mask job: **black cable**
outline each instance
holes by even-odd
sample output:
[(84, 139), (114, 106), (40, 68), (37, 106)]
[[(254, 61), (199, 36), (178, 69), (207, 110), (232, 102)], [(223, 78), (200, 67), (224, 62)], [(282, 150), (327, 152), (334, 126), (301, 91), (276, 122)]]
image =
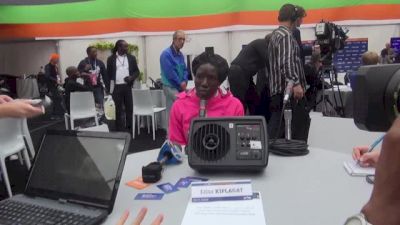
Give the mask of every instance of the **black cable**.
[(308, 154), (309, 152), (307, 143), (305, 141), (297, 140), (278, 139), (279, 135), (280, 135), (282, 122), (284, 113), (284, 110), (286, 106), (286, 103), (284, 103), (282, 109), (277, 135), (274, 139), (269, 142), (269, 152), (270, 152), (276, 155), (283, 156), (303, 156)]

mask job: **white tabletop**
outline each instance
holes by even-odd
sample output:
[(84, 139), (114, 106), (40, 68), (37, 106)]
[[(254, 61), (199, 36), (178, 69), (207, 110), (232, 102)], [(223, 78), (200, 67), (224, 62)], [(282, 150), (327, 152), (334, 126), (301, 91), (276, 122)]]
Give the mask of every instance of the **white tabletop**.
[[(251, 179), (253, 184), (253, 191), (261, 191), (267, 225), (334, 225), (343, 224), (347, 217), (358, 212), (368, 199), (372, 190), (372, 185), (366, 183), (365, 178), (359, 177), (351, 177), (343, 170), (343, 161), (350, 159), (350, 155), (337, 152), (318, 149), (311, 149), (310, 155), (302, 157), (278, 157), (271, 154), (268, 166), (264, 173), (249, 175), (231, 173), (214, 175), (201, 175), (190, 168), (186, 161), (180, 165), (168, 166), (164, 171), (162, 180), (158, 183), (169, 182), (173, 184), (181, 177), (192, 176), (199, 176), (206, 177), (212, 180), (241, 179)], [(113, 212), (103, 224), (114, 225), (125, 209), (129, 209), (133, 218), (141, 207), (145, 206), (150, 209), (143, 225), (149, 224), (157, 214), (161, 213), (165, 214), (164, 225), (180, 225), (190, 196), (190, 188), (181, 190), (177, 192), (165, 195), (161, 201), (138, 201), (133, 199), (137, 193), (158, 193), (162, 192), (154, 184), (143, 190), (139, 191), (124, 184), (141, 175), (141, 167), (156, 159), (158, 151), (154, 150), (145, 152), (132, 154), (127, 157), (120, 187), (117, 196)]]

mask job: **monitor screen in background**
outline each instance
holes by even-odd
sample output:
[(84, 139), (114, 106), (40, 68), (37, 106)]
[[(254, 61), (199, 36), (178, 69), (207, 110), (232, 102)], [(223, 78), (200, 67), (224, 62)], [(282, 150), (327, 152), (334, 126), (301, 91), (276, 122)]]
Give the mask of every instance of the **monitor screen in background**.
[(88, 198), (93, 198), (105, 201), (111, 200), (114, 184), (125, 143), (125, 139), (118, 139), (94, 137), (85, 137), (61, 135), (46, 135), (35, 162), (27, 189), (32, 188), (82, 196)]

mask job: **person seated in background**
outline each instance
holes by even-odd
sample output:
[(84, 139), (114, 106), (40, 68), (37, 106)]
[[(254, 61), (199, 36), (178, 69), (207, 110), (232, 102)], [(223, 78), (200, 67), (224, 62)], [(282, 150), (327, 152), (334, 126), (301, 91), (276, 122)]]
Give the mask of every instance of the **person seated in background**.
[(385, 47), (381, 52), (381, 64), (390, 64), (394, 62), (395, 56), (395, 50), (392, 48), (390, 43), (386, 43)]
[[(377, 65), (379, 62), (379, 55), (375, 52), (368, 51), (364, 53), (363, 53), (361, 57), (361, 66), (373, 65)], [(351, 88), (354, 88), (354, 76), (356, 75), (357, 71), (351, 71), (346, 74), (344, 80), (345, 78), (345, 83), (351, 82), (350, 83)]]
[(310, 61), (306, 65), (305, 63), (304, 69), (307, 85), (309, 86), (307, 90), (306, 91), (305, 95), (307, 99), (307, 103), (309, 107), (314, 108), (317, 102), (317, 92), (322, 89), (322, 83), (319, 75), (321, 70), (322, 64), (321, 57), (320, 53), (316, 52), (312, 53)]
[(229, 92), (219, 87), (226, 78), (229, 70), (228, 62), (222, 57), (216, 54), (208, 54), (205, 52), (195, 58), (192, 63), (193, 72), (194, 76), (195, 88), (186, 92), (182, 92), (177, 95), (177, 99), (174, 103), (172, 107), (169, 119), (169, 131), (168, 133), (170, 141), (177, 144), (186, 145), (188, 141), (188, 137), (189, 127), (192, 119), (199, 116), (200, 106), (200, 100), (203, 99), (207, 101), (205, 109), (206, 113), (206, 117), (242, 116), (244, 116), (243, 104)]
[(5, 95), (0, 95), (0, 118), (29, 118), (37, 116), (43, 114), (44, 112), (43, 106), (34, 106), (27, 100), (14, 100), (10, 97)]
[[(141, 209), (134, 220), (131, 224), (134, 225), (141, 225), (142, 222), (147, 213), (148, 209), (144, 207), (145, 208), (141, 208)], [(129, 216), (129, 211), (125, 211), (123, 215), (120, 218), (116, 225), (128, 225), (124, 223), (127, 221), (127, 220)], [(159, 214), (153, 221), (151, 224), (152, 225), (159, 225), (162, 223), (164, 216), (161, 214)]]
[(376, 167), (374, 186), (370, 199), (364, 207), (362, 208), (361, 213), (349, 218), (346, 224), (366, 224), (383, 225), (396, 225), (400, 224), (400, 216), (399, 212), (400, 206), (400, 161), (400, 118), (397, 118), (385, 136), (383, 141), (382, 148)]
[(92, 86), (88, 77), (80, 76), (80, 72), (79, 71), (76, 67), (72, 66), (71, 66), (66, 69), (66, 73), (68, 77), (65, 80), (64, 89), (65, 87), (65, 102), (68, 113), (70, 113), (70, 96), (71, 92), (76, 92), (91, 91), (93, 90)]

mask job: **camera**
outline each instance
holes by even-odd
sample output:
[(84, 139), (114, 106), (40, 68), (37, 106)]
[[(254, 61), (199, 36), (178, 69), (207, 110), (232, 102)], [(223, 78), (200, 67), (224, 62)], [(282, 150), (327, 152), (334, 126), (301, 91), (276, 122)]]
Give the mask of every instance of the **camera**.
[(348, 38), (347, 33), (348, 33), (348, 29), (329, 22), (322, 21), (316, 25), (315, 30), (315, 34), (317, 39), (316, 42), (320, 47), (321, 53), (322, 64), (329, 67), (332, 63), (332, 55), (345, 47), (345, 42)]
[(400, 92), (400, 64), (392, 64), (388, 65), (361, 66), (358, 71), (354, 76), (353, 98), (354, 100), (354, 121), (357, 127), (362, 130), (385, 132), (390, 128), (393, 122), (399, 114), (400, 108), (400, 100), (399, 96)]

